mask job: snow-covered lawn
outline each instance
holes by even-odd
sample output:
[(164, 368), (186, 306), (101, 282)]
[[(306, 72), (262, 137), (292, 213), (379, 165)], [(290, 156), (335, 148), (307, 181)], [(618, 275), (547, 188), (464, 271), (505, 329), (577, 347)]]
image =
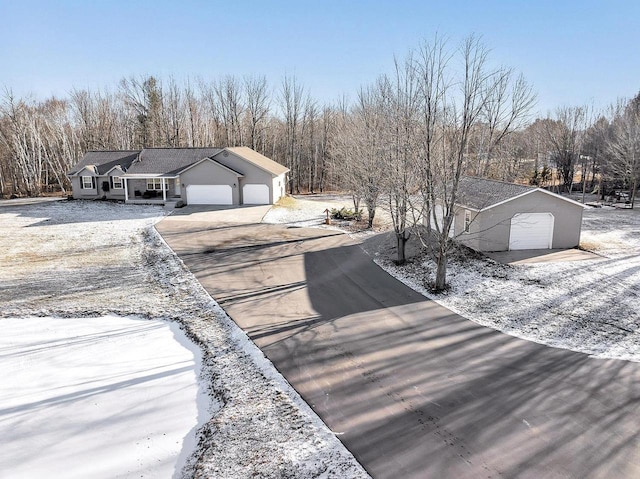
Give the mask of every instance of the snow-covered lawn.
[[(197, 414), (210, 418), (195, 433), (196, 445), (191, 451), (181, 447), (180, 457), (173, 456), (174, 464), (185, 459), (184, 477), (229, 478), (261, 477), (270, 478), (345, 478), (368, 477), (360, 466), (247, 337), (211, 298), (152, 227), (165, 213), (160, 207), (81, 201), (61, 201), (18, 206), (2, 202), (0, 209), (0, 326), (24, 322), (39, 320), (51, 325), (51, 335), (62, 318), (76, 318), (89, 324), (104, 316), (124, 318), (133, 316), (153, 320), (174, 321), (202, 351), (202, 366), (199, 379), (209, 398), (209, 410)], [(131, 434), (148, 433), (131, 411), (127, 414), (113, 413), (106, 422), (117, 431), (132, 429)], [(120, 473), (102, 475), (96, 468), (83, 477), (140, 477), (139, 471), (129, 475), (125, 460), (110, 456), (110, 449), (94, 450), (94, 456), (123, 467)], [(78, 431), (91, 428), (91, 422), (100, 416), (68, 419), (65, 415), (46, 425), (52, 429)], [(124, 358), (132, 342), (120, 334), (107, 334), (109, 345), (118, 357)], [(62, 340), (53, 336), (47, 340), (42, 336), (37, 354), (42, 358), (53, 358)], [(37, 383), (49, 380), (29, 365), (35, 350), (18, 357)], [(103, 377), (126, 383), (131, 382), (110, 364), (101, 369)], [(62, 446), (68, 460), (91, 468), (92, 463), (72, 449)], [(20, 433), (30, 435), (45, 427), (37, 418)], [(163, 400), (148, 402), (151, 413), (163, 415)], [(12, 399), (11, 408), (28, 407), (34, 398)], [(164, 348), (154, 342), (140, 346), (147, 352), (164, 353)], [(148, 452), (134, 448), (128, 450), (127, 458), (144, 458)], [(3, 435), (3, 452), (20, 446)], [(109, 438), (109, 448), (116, 447), (124, 438), (116, 434)], [(3, 470), (8, 477), (44, 477), (29, 472), (24, 475)], [(7, 407), (0, 403), (0, 422), (9, 420)], [(62, 390), (43, 393), (41, 401), (66, 393)], [(196, 406), (197, 399), (192, 393), (186, 408), (192, 412)], [(76, 379), (79, 390), (106, 386), (85, 384)], [(185, 361), (167, 361), (167, 367), (185, 367)], [(100, 448), (102, 443), (94, 444), (88, 438), (86, 448)], [(61, 407), (54, 400), (39, 407)], [(20, 467), (41, 464), (36, 458)], [(190, 428), (196, 426), (191, 412)], [(132, 402), (147, 402), (139, 396)], [(100, 322), (109, 325), (111, 320), (103, 318)], [(6, 363), (3, 359), (0, 368), (2, 374)], [(142, 368), (143, 363), (135, 363), (134, 368)], [(160, 440), (153, 443), (164, 448)]]
[[(480, 324), (526, 339), (556, 347), (582, 352), (599, 357), (640, 361), (640, 246), (640, 210), (606, 208), (585, 210), (581, 246), (602, 255), (602, 260), (511, 265), (499, 264), (488, 258), (462, 251), (453, 254), (447, 271), (451, 289), (444, 294), (432, 295), (424, 285), (433, 280), (436, 265), (423, 255), (413, 256), (407, 265), (399, 267), (394, 264), (395, 242), (392, 236), (375, 237), (371, 232), (356, 233), (364, 241), (363, 246), (380, 266), (411, 287), (456, 312)], [(317, 216), (315, 204), (323, 200), (317, 196), (313, 201), (298, 197), (290, 215), (294, 224), (303, 223), (305, 217)], [(276, 219), (280, 222), (289, 223), (285, 208)]]
[(5, 477), (34, 478), (54, 477), (75, 478), (158, 477), (169, 478), (181, 470), (186, 458), (181, 452), (195, 449), (195, 429), (207, 420), (208, 398), (198, 391), (197, 377), (200, 367), (200, 350), (189, 340), (175, 323), (109, 316), (94, 318), (64, 318), (36, 317), (0, 319), (0, 377), (0, 435), (2, 442), (0, 453), (0, 469)]

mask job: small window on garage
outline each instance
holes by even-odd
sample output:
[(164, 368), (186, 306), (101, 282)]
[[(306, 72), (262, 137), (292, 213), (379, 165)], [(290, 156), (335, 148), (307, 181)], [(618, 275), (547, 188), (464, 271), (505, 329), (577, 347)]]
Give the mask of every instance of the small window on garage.
[(82, 176), (82, 189), (93, 189), (93, 177), (89, 176)]
[(470, 231), (471, 217), (471, 213), (469, 210), (465, 210), (464, 225), (464, 231), (465, 233), (469, 233)]
[(112, 187), (115, 189), (122, 189), (123, 185), (122, 182), (122, 178), (117, 176), (113, 176), (112, 179)]

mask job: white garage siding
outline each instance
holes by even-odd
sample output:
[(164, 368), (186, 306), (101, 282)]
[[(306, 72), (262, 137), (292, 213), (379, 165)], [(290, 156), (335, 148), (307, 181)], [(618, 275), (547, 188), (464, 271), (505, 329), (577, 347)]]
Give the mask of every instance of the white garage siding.
[(278, 176), (273, 179), (273, 189), (272, 187), (273, 195), (273, 203), (275, 203), (281, 198), (285, 197), (285, 188), (286, 176), (287, 175), (283, 174)]
[(248, 205), (254, 204), (257, 205), (261, 205), (270, 204), (270, 196), (269, 189), (268, 185), (264, 184), (246, 184), (243, 188), (243, 204)]
[(511, 219), (509, 245), (509, 250), (544, 249), (551, 249), (553, 241), (554, 217), (552, 213), (522, 213), (514, 215)]
[(230, 185), (189, 185), (186, 187), (187, 199), (187, 204), (192, 205), (232, 205), (233, 203), (232, 189)]

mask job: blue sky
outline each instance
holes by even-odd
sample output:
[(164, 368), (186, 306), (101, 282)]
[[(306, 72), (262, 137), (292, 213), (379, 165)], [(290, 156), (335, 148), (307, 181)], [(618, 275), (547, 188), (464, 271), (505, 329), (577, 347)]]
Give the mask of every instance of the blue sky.
[(470, 33), (481, 35), (495, 63), (510, 66), (523, 73), (538, 94), (538, 111), (541, 116), (558, 106), (591, 104), (601, 108), (621, 97), (631, 97), (640, 91), (640, 2), (635, 0), (583, 1), (489, 1), (430, 0), (350, 1), (179, 1), (62, 0), (54, 1), (0, 0), (0, 87), (8, 87), (20, 96), (32, 93), (35, 97), (64, 96), (73, 88), (114, 88), (122, 77), (152, 74), (165, 79), (172, 74), (177, 80), (199, 77), (209, 79), (224, 75), (266, 75), (273, 87), (277, 87), (285, 74), (294, 75), (319, 102), (333, 102), (343, 95), (353, 97), (359, 88), (391, 68), (394, 56), (401, 58), (437, 33), (448, 37), (453, 48)]

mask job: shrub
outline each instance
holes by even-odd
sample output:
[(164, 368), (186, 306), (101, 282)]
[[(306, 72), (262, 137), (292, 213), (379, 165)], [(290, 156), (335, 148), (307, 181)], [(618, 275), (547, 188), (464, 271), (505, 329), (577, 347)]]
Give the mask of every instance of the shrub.
[(329, 211), (332, 218), (340, 220), (360, 220), (362, 214), (362, 210), (356, 211), (344, 207), (340, 209), (333, 208)]

